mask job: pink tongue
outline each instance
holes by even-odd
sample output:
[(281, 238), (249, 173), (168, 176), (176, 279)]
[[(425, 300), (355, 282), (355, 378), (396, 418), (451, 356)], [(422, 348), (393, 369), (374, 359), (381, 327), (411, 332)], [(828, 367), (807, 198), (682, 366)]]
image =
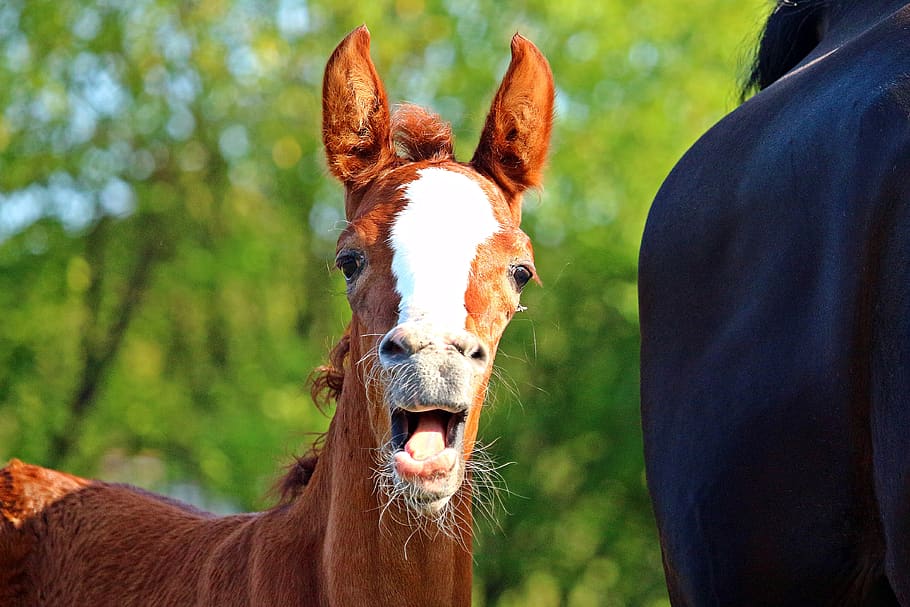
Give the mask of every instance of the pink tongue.
[(441, 413), (430, 412), (418, 415), (418, 424), (405, 446), (407, 453), (416, 460), (425, 460), (438, 454), (445, 449), (445, 419)]

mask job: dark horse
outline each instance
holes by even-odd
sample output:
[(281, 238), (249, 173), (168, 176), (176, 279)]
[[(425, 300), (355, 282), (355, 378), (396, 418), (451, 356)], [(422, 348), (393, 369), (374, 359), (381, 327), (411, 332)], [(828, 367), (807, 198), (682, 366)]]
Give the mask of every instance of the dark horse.
[(883, 0), (781, 1), (766, 24), (750, 81), (759, 92), (716, 125), (691, 148), (665, 181), (651, 209), (641, 250), (642, 410), (648, 480), (657, 519), (671, 601), (675, 605), (910, 605), (910, 4)]

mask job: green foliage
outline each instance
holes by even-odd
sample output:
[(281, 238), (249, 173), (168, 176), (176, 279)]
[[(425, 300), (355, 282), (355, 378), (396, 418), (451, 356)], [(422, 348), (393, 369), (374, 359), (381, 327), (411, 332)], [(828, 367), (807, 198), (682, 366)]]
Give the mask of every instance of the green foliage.
[(525, 201), (525, 226), (533, 239), (544, 287), (525, 291), (529, 311), (515, 320), (499, 350), (497, 382), (480, 434), (503, 469), (510, 492), (501, 496), (507, 511), (478, 527), (475, 604), (494, 606), (666, 605), (659, 553), (644, 483), (638, 415), (636, 252), (648, 205), (672, 164), (697, 136), (734, 106), (741, 59), (767, 10), (766, 2), (584, 2), (576, 0), (481, 3), (476, 0), (315, 0), (85, 1), (11, 0), (0, 4), (0, 382), (0, 460), (14, 456), (81, 474), (131, 482), (197, 500), (214, 509), (264, 507), (266, 491), (291, 453), (300, 452), (329, 420), (311, 404), (304, 381), (342, 331), (348, 313), (340, 279), (329, 272), (342, 205), (341, 189), (327, 176), (320, 146), (321, 75), (326, 57), (347, 31), (366, 21), (373, 33), (373, 56), (392, 98), (426, 104), (453, 122), (459, 157), (469, 158), (495, 88), (507, 64), (509, 38), (518, 30), (536, 43), (550, 59), (558, 89), (557, 119), (546, 188)]

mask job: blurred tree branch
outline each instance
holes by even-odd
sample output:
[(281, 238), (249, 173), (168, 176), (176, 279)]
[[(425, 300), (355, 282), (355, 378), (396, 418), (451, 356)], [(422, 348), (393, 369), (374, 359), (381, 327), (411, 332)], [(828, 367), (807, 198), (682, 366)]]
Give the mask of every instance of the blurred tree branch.
[(110, 218), (103, 218), (86, 238), (86, 257), (91, 269), (91, 281), (85, 295), (85, 304), (88, 316), (84, 326), (82, 344), (83, 364), (76, 389), (67, 406), (68, 422), (51, 437), (50, 465), (60, 465), (78, 442), (82, 426), (96, 398), (98, 391), (119, 351), (128, 327), (138, 308), (148, 285), (152, 269), (159, 256), (159, 242), (150, 217), (145, 216), (137, 233), (145, 235), (145, 239), (138, 253), (109, 325), (105, 328), (101, 326), (102, 321), (100, 312), (105, 272), (105, 249)]

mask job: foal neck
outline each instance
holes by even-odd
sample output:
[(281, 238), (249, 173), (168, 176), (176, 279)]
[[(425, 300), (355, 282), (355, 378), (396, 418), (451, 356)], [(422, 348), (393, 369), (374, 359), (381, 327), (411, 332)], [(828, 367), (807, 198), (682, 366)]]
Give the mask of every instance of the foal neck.
[[(378, 489), (375, 476), (377, 450), (370, 413), (379, 409), (369, 398), (364, 378), (356, 368), (349, 368), (316, 470), (306, 489), (291, 508), (296, 517), (317, 518), (318, 522), (300, 523), (322, 532), (322, 570), (326, 572), (324, 590), (331, 604), (346, 605), (362, 604), (383, 605), (411, 604), (449, 606), (470, 604), (472, 569), (471, 553), (472, 523), (470, 492), (466, 485), (454, 496), (452, 518), (458, 525), (444, 533), (431, 521), (419, 521), (398, 500), (392, 501)], [(350, 360), (357, 362), (362, 356), (353, 338)]]

